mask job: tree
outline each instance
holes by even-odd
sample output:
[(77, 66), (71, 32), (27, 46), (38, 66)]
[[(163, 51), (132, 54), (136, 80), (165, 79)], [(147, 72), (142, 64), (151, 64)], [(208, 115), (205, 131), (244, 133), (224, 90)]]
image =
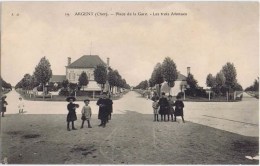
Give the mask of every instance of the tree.
[(216, 79), (212, 74), (208, 74), (207, 78), (206, 79), (206, 84), (207, 86), (212, 88), (216, 86)]
[(32, 80), (32, 76), (29, 74), (25, 74), (22, 80), (22, 88), (25, 90), (29, 90), (30, 88), (30, 87)]
[(69, 83), (68, 79), (64, 80), (63, 79), (62, 86), (64, 89), (68, 88)]
[(6, 82), (3, 78), (0, 77), (1, 86), (6, 89), (12, 89), (12, 88), (11, 84)]
[(189, 89), (187, 91), (187, 95), (191, 95), (195, 96), (196, 94), (196, 90), (198, 86), (197, 84), (198, 82), (197, 81), (191, 73), (189, 73), (186, 80), (188, 85), (189, 85)]
[(77, 83), (70, 83), (68, 84), (70, 91), (70, 95), (75, 95), (76, 98), (76, 93), (75, 93), (77, 89), (78, 88)]
[(253, 84), (253, 85), (250, 86), (245, 89), (245, 91), (259, 91), (259, 76), (257, 79), (256, 78)]
[(259, 91), (259, 77), (256, 79), (255, 80), (253, 86), (254, 91)]
[(222, 67), (222, 70), (221, 70), (224, 75), (225, 79), (226, 79), (225, 81), (225, 85), (229, 88), (234, 89), (235, 86), (237, 82), (236, 76), (237, 76), (236, 70), (233, 63), (228, 62), (227, 64)]
[(160, 92), (161, 86), (161, 85), (164, 81), (164, 79), (162, 71), (162, 67), (160, 63), (158, 63), (155, 67), (152, 73), (151, 78), (151, 79), (154, 84), (158, 84), (159, 86), (159, 94), (162, 93)]
[[(108, 73), (108, 82), (110, 86), (110, 91), (112, 89), (113, 90), (113, 87), (116, 86), (116, 78), (117, 80), (115, 72), (112, 70), (111, 69)], [(113, 91), (111, 92), (113, 93)]]
[(216, 74), (216, 86), (214, 90), (216, 94), (220, 94), (221, 90), (222, 88), (223, 90), (221, 91), (225, 91), (226, 87), (225, 85), (226, 79), (223, 73), (221, 72), (220, 72)]
[(135, 88), (135, 89), (139, 89), (146, 90), (148, 87), (148, 82), (146, 79), (145, 81), (141, 81)]
[(103, 92), (105, 85), (107, 81), (107, 70), (105, 66), (103, 65), (97, 65), (94, 71), (94, 79), (97, 83), (101, 85), (101, 88), (102, 92)]
[(86, 72), (83, 71), (80, 76), (78, 80), (79, 82), (79, 86), (83, 86), (83, 92), (84, 90), (84, 86), (87, 86), (89, 82)]
[(238, 83), (236, 83), (234, 87), (234, 90), (237, 91), (243, 91), (243, 87)]
[(175, 80), (178, 78), (178, 74), (177, 72), (176, 65), (172, 59), (168, 57), (167, 56), (163, 62), (162, 67), (162, 72), (163, 76), (169, 87), (174, 87)]
[(51, 66), (49, 62), (46, 58), (47, 57), (43, 57), (43, 59), (42, 57), (39, 63), (35, 68), (34, 75), (37, 81), (43, 85), (43, 99), (45, 95), (45, 88), (46, 82), (47, 84), (52, 76), (52, 73)]

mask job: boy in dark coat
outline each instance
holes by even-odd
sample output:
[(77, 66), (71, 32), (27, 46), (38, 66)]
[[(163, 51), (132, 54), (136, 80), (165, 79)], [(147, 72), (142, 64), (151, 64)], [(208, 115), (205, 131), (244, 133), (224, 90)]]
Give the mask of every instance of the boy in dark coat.
[(70, 131), (70, 126), (69, 128), (70, 121), (72, 124), (72, 130), (76, 130), (76, 128), (74, 126), (74, 121), (78, 120), (77, 119), (76, 112), (76, 108), (80, 107), (79, 106), (78, 104), (72, 103), (77, 99), (74, 97), (68, 97), (66, 100), (70, 103), (67, 106), (68, 112), (69, 110), (67, 117), (67, 130)]
[(174, 104), (175, 108), (174, 117), (175, 115), (175, 122), (176, 120), (176, 116), (181, 116), (182, 118), (183, 123), (185, 123), (183, 115), (183, 111), (184, 105), (183, 101), (180, 100), (181, 96), (179, 95), (177, 95), (176, 99), (177, 97), (177, 99)]

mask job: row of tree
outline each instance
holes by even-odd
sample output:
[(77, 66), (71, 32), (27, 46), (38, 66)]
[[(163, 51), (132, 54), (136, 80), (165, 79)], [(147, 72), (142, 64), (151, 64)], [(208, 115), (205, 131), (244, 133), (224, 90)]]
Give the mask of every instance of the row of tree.
[(145, 81), (141, 81), (138, 85), (133, 88), (135, 89), (140, 89), (145, 90), (149, 87), (148, 82), (147, 80), (143, 80)]
[[(221, 95), (226, 93), (227, 92), (238, 91), (242, 91), (243, 89), (241, 85), (237, 82), (237, 75), (235, 67), (233, 63), (227, 62), (218, 73), (214, 77), (212, 74), (208, 74), (206, 81), (207, 86), (212, 88), (212, 89), (217, 95)], [(158, 85), (160, 90), (163, 82), (165, 81), (167, 82), (169, 87), (174, 87), (176, 79), (178, 78), (178, 74), (176, 65), (172, 59), (168, 57), (166, 57), (161, 65), (161, 63), (157, 64), (154, 69), (149, 80), (150, 81), (145, 80), (140, 82), (136, 87), (133, 88), (138, 89), (144, 89), (144, 90), (150, 87), (155, 87), (153, 86)], [(202, 88), (198, 86), (198, 82), (191, 73), (188, 73), (188, 75), (186, 79), (187, 83), (186, 95), (193, 96), (199, 96), (203, 97), (206, 96), (206, 91)], [(255, 81), (254, 86), (255, 88), (258, 87), (257, 81)]]
[(43, 57), (35, 68), (33, 75), (28, 74), (28, 73), (24, 75), (24, 77), (16, 84), (15, 88), (21, 88), (24, 90), (32, 90), (33, 88), (37, 86), (42, 85), (43, 91), (44, 91), (46, 83), (48, 83), (51, 77), (52, 77), (52, 73), (51, 66), (48, 60), (48, 59), (45, 58), (47, 57)]
[(254, 91), (259, 92), (259, 76), (256, 80), (255, 78), (253, 85), (250, 86), (245, 89), (245, 91)]
[(2, 88), (7, 89), (12, 89), (12, 88), (11, 84), (6, 82), (3, 78), (0, 77), (1, 84)]
[(107, 67), (103, 65), (97, 65), (94, 71), (94, 79), (97, 83), (101, 85), (102, 91), (104, 90), (105, 86), (105, 85), (108, 81), (110, 90), (113, 94), (113, 91), (114, 87), (124, 88), (126, 89), (130, 89), (130, 85), (128, 84), (127, 84), (126, 80), (122, 78), (123, 77), (119, 74), (118, 70), (114, 70), (111, 68), (109, 66), (108, 70)]
[[(46, 58), (47, 57), (43, 57), (35, 68), (33, 75), (27, 74), (25, 74), (23, 78), (16, 84), (15, 88), (21, 88), (24, 90), (31, 90), (36, 87), (40, 85), (44, 91), (46, 84), (49, 83), (51, 76), (52, 78), (52, 73), (51, 66), (49, 62)], [(94, 71), (94, 79), (97, 83), (101, 85), (103, 91), (105, 87), (105, 85), (108, 81), (110, 88), (112, 91), (114, 88), (112, 87), (118, 87), (123, 88), (130, 89), (130, 87), (122, 77), (117, 70), (114, 70), (110, 68), (108, 69), (103, 65), (97, 65)], [(84, 90), (84, 86), (87, 86), (89, 82), (89, 79), (86, 73), (87, 72), (82, 72), (80, 76), (79, 75), (78, 83), (69, 83), (69, 81), (68, 80), (64, 80), (58, 87), (62, 87), (65, 89), (73, 90), (74, 91), (83, 87), (83, 92)], [(51, 82), (50, 85), (52, 85)]]
[(218, 95), (223, 95), (227, 92), (238, 91), (242, 91), (243, 89), (241, 85), (237, 82), (237, 74), (236, 69), (233, 63), (227, 62), (218, 73), (214, 77), (212, 74), (208, 74), (206, 80), (206, 84), (207, 86), (212, 88), (213, 92), (214, 92)]
[[(155, 67), (148, 82), (147, 80), (141, 82), (135, 87), (133, 88), (138, 89), (145, 89), (148, 87), (153, 87), (156, 85), (160, 86), (159, 87), (159, 91), (161, 88), (161, 86), (164, 81), (166, 81), (169, 87), (174, 87), (176, 81), (178, 77), (177, 67), (175, 63), (170, 57), (166, 57), (163, 62), (161, 65), (161, 63), (157, 63)], [(160, 90), (159, 93), (160, 95)]]

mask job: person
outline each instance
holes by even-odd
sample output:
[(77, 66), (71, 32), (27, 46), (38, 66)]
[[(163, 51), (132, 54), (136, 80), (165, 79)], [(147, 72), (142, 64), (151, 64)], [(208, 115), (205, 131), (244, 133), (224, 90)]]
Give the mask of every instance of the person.
[[(111, 105), (109, 105), (109, 110), (108, 108), (109, 112), (108, 117), (107, 119), (107, 123), (108, 123), (110, 119), (111, 121), (113, 111), (113, 101)], [(110, 98), (108, 99), (111, 99), (111, 97), (110, 93), (108, 97)], [(113, 100), (111, 100), (111, 101), (112, 101)]]
[(152, 101), (156, 98), (160, 99), (159, 98), (159, 97), (156, 92), (153, 92), (152, 99), (151, 97)]
[(173, 121), (174, 107), (173, 109), (174, 103), (173, 99), (172, 101), (172, 97), (170, 94), (168, 97), (169, 108), (168, 106), (168, 122), (169, 120), (170, 115), (171, 117), (171, 121)]
[(2, 108), (1, 113), (2, 111), (2, 116), (3, 118), (6, 111), (6, 108), (8, 104), (6, 100), (4, 100), (8, 97), (5, 95), (3, 95), (1, 99), (1, 103), (2, 107), (1, 105)]
[(88, 123), (88, 128), (92, 128), (91, 123), (90, 125), (90, 121), (92, 114), (91, 107), (89, 105), (90, 100), (88, 99), (86, 99), (84, 100), (85, 106), (83, 106), (82, 111), (82, 115), (81, 120), (82, 118), (82, 123), (81, 128), (83, 128), (84, 122), (87, 121)]
[(19, 113), (24, 113), (24, 107), (25, 107), (24, 103), (21, 96), (20, 98), (19, 96), (19, 101), (18, 105)]
[(66, 100), (70, 103), (67, 106), (68, 112), (69, 110), (67, 117), (67, 130), (70, 131), (70, 121), (72, 124), (72, 130), (77, 130), (74, 125), (74, 121), (78, 120), (77, 119), (76, 112), (76, 108), (80, 107), (79, 106), (78, 104), (73, 103), (76, 99), (75, 97), (71, 96), (69, 98), (68, 96)]
[(160, 108), (159, 111), (160, 116), (161, 114), (161, 121), (166, 121), (166, 114), (168, 114), (168, 109), (169, 103), (166, 97), (165, 98), (165, 94), (163, 91), (162, 94), (161, 98), (160, 98), (158, 103)]
[(99, 107), (98, 119), (102, 120), (101, 121), (101, 124), (98, 126), (106, 127), (106, 125), (109, 113), (111, 108), (112, 108), (112, 104), (113, 104), (112, 100), (107, 97), (107, 93), (104, 92), (102, 95), (102, 99), (101, 97), (97, 102), (97, 104)]
[(177, 97), (177, 99), (174, 104), (175, 108), (174, 117), (175, 115), (175, 121), (176, 123), (176, 118), (177, 116), (181, 116), (182, 118), (183, 123), (185, 123), (183, 115), (183, 111), (184, 105), (183, 101), (179, 100), (181, 99), (181, 96), (179, 95), (177, 95), (176, 99)]
[(154, 98), (153, 101), (152, 105), (153, 109), (154, 117), (154, 121), (159, 121), (158, 114), (159, 110), (159, 106), (158, 101), (159, 98)]

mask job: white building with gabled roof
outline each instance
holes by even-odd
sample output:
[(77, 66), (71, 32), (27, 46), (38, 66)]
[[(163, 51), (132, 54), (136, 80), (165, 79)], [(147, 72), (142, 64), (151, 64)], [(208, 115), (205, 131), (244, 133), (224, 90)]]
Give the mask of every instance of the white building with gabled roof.
[(82, 72), (84, 72), (87, 74), (89, 82), (87, 86), (84, 86), (84, 90), (86, 91), (95, 92), (99, 92), (101, 91), (101, 87), (94, 79), (94, 71), (96, 66), (101, 64), (107, 66), (109, 62), (109, 57), (107, 63), (107, 64), (97, 55), (83, 55), (83, 56), (73, 62), (71, 62), (71, 58), (69, 56), (68, 59), (68, 63), (66, 67), (66, 75), (53, 75), (51, 79), (50, 78), (50, 82), (62, 82), (62, 81), (67, 79), (70, 83), (78, 83), (78, 80)]

